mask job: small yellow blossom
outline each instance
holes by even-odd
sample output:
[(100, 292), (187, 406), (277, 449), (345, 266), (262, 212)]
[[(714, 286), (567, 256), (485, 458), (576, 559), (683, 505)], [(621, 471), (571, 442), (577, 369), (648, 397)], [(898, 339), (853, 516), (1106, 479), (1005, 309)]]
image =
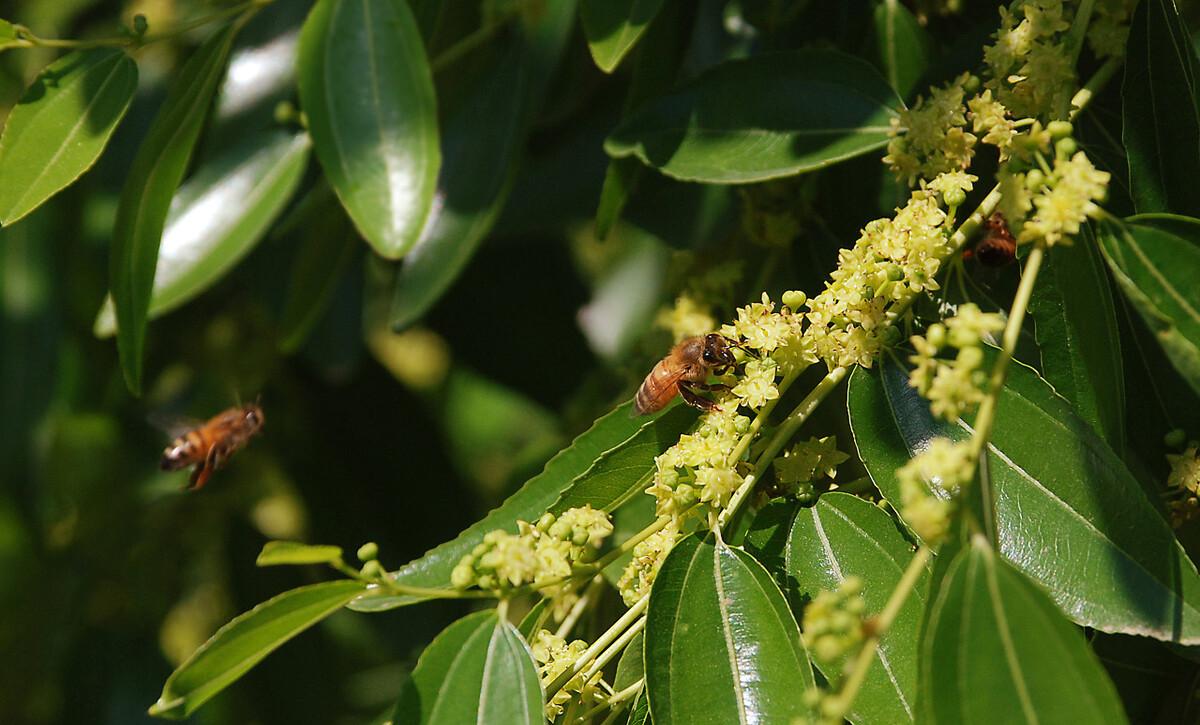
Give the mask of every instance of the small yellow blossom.
[(700, 304), (693, 296), (686, 293), (677, 297), (672, 308), (661, 310), (656, 317), (656, 326), (670, 331), (674, 341), (678, 342), (686, 338), (706, 334), (713, 331), (716, 327), (716, 321), (709, 311), (708, 307)]
[(625, 569), (616, 585), (626, 606), (632, 606), (648, 593), (660, 568), (667, 555), (679, 537), (679, 531), (671, 525), (651, 535), (634, 547), (632, 559)]
[(1008, 158), (1011, 144), (1016, 134), (1015, 123), (1003, 104), (993, 98), (992, 90), (988, 89), (968, 101), (973, 133), (986, 132), (980, 140), (984, 143), (996, 146), (1000, 149), (1000, 158), (1002, 162)]
[(923, 452), (918, 454), (896, 472), (901, 498), (900, 514), (922, 540), (932, 546), (941, 544), (949, 530), (950, 518), (955, 506), (954, 500), (973, 478), (975, 462), (969, 441), (956, 442), (945, 438), (934, 438)]
[[(974, 409), (984, 399), (986, 376), (982, 369), (984, 359), (980, 344), (988, 336), (1003, 329), (1004, 321), (1001, 315), (994, 313), (983, 313), (973, 302), (960, 305), (956, 315), (930, 327), (925, 337), (917, 335), (911, 339), (916, 353), (909, 358), (914, 366), (909, 375), (910, 385), (931, 402), (931, 413), (938, 417), (953, 421)], [(959, 350), (951, 363), (936, 357), (946, 344)]]
[(824, 590), (818, 593), (803, 611), (803, 638), (806, 646), (813, 656), (824, 668), (835, 667), (860, 647), (864, 639), (863, 625), (866, 603), (862, 596), (863, 583), (858, 576), (850, 576), (843, 580), (835, 591)]
[(1096, 169), (1083, 151), (1078, 151), (1069, 159), (1055, 158), (1052, 176), (1047, 180), (1046, 185), (1032, 200), (1034, 212), (1026, 222), (1017, 242), (1027, 242), (1042, 238), (1049, 246), (1062, 242), (1067, 243), (1079, 232), (1080, 226), (1087, 218), (1099, 215), (1103, 210), (1095, 203), (1104, 199), (1111, 174)]
[(973, 156), (976, 137), (965, 130), (964, 86), (970, 79), (970, 74), (963, 74), (943, 87), (931, 89), (929, 98), (920, 97), (911, 108), (903, 110), (891, 122), (890, 139), (883, 162), (890, 166), (897, 177), (912, 186), (919, 178), (931, 179), (944, 172), (965, 170), (969, 166)]
[[(568, 644), (563, 638), (544, 629), (538, 631), (530, 643), (530, 649), (539, 667), (539, 672), (544, 686), (550, 683), (561, 674), (571, 668), (587, 648), (587, 642), (577, 639)], [(545, 709), (546, 718), (551, 721), (561, 715), (566, 704), (577, 697), (583, 705), (593, 702), (597, 699), (597, 690), (602, 674), (597, 672), (585, 682), (583, 672), (576, 675), (558, 692), (554, 694), (546, 704)]]
[(984, 49), (984, 59), (987, 69), (986, 87), (1016, 118), (1064, 118), (1069, 110), (1069, 101), (1076, 88), (1076, 82), (1072, 55), (1065, 45), (1069, 25), (1066, 4), (1061, 0), (1015, 0), (1006, 8), (1001, 8), (1001, 24), (994, 37), (996, 42)]
[(820, 476), (835, 478), (837, 466), (849, 459), (849, 455), (838, 450), (836, 436), (827, 436), (820, 438), (812, 437), (807, 441), (798, 442), (782, 457), (774, 462), (777, 480), (781, 483), (805, 483), (814, 481)]
[(775, 384), (775, 380), (778, 366), (772, 358), (766, 357), (761, 359), (748, 361), (744, 369), (744, 375), (738, 383), (732, 390), (732, 394), (738, 398), (742, 404), (752, 409), (759, 409), (769, 401), (779, 398), (779, 392)]

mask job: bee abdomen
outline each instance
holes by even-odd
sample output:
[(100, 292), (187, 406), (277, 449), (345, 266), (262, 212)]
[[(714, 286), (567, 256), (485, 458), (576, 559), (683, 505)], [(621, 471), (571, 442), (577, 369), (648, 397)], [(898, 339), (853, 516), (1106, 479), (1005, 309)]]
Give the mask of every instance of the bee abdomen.
[(665, 377), (665, 371), (660, 371), (663, 364), (659, 363), (644, 380), (639, 388), (635, 397), (635, 411), (638, 415), (642, 415), (655, 412), (663, 408), (674, 396), (674, 391), (667, 390), (668, 385), (661, 382), (660, 376)]

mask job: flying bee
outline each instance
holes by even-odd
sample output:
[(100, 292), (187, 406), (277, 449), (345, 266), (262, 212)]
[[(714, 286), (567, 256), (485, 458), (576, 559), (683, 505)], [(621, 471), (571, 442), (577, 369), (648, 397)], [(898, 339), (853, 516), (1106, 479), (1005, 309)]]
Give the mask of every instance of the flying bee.
[(686, 403), (702, 411), (711, 411), (717, 406), (713, 401), (700, 395), (697, 391), (729, 390), (728, 386), (707, 383), (708, 376), (733, 366), (735, 361), (731, 348), (732, 344), (720, 334), (712, 333), (706, 335), (688, 338), (678, 343), (667, 356), (657, 363), (643, 381), (636, 394), (634, 412), (638, 415), (653, 413), (665, 407), (678, 393)]
[(991, 267), (1001, 267), (1013, 261), (1016, 256), (1016, 241), (1009, 229), (1004, 215), (1000, 212), (995, 212), (986, 220), (984, 235), (974, 247), (974, 254), (982, 264)]
[(196, 490), (204, 486), (212, 472), (222, 467), (228, 458), (243, 446), (262, 429), (264, 418), (262, 408), (257, 403), (229, 408), (175, 439), (164, 451), (160, 465), (163, 470), (172, 471), (195, 465), (189, 479), (189, 490)]

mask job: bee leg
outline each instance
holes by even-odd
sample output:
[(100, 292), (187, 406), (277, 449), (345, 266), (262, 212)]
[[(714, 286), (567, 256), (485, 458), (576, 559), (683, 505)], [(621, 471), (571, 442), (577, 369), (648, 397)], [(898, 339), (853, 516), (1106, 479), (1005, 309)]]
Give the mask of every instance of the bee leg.
[(199, 489), (204, 486), (212, 472), (212, 467), (209, 465), (207, 460), (201, 460), (195, 466), (189, 478), (189, 485), (186, 490), (194, 491)]
[(678, 386), (679, 392), (684, 402), (693, 407), (704, 412), (708, 412), (717, 409), (717, 405), (713, 401), (702, 396), (695, 392), (691, 387), (696, 384), (680, 382)]
[(718, 392), (727, 392), (733, 389), (730, 386), (719, 383), (710, 384), (706, 383), (693, 383), (693, 387), (707, 391)]

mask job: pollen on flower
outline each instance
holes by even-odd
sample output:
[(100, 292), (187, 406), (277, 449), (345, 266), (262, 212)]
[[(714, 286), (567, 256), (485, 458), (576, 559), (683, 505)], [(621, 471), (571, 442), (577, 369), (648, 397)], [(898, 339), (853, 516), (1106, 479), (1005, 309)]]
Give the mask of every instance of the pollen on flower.
[(665, 558), (679, 537), (679, 531), (673, 526), (669, 526), (651, 535), (634, 547), (632, 559), (623, 572), (618, 582), (617, 587), (626, 605), (632, 606), (648, 593)]
[(591, 505), (567, 510), (557, 517), (547, 512), (534, 524), (518, 520), (518, 532), (514, 534), (499, 529), (488, 532), (482, 542), (460, 560), (450, 574), (453, 587), (464, 589), (474, 586), (500, 593), (526, 585), (548, 584), (571, 575), (574, 565), (589, 562), (602, 542), (614, 531), (607, 513), (592, 509)]

